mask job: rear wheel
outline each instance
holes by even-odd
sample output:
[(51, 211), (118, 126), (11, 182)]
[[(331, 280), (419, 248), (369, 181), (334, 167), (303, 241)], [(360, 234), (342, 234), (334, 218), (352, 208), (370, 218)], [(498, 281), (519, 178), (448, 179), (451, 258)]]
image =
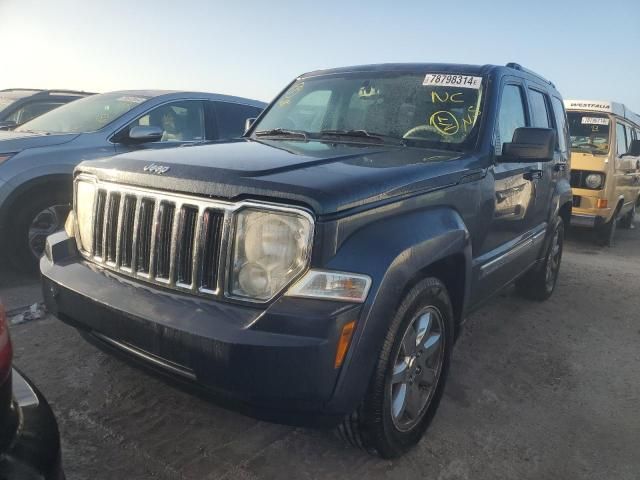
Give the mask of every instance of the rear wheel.
[(365, 398), (358, 410), (346, 418), (339, 429), (343, 436), (353, 444), (385, 458), (393, 458), (399, 456), (418, 443), (434, 416), (441, 398), (449, 368), (454, 329), (452, 308), (446, 288), (442, 282), (434, 278), (427, 278), (415, 286), (403, 300), (390, 326)]
[(10, 231), (9, 258), (15, 268), (24, 271), (37, 271), (38, 263), (44, 251), (47, 236), (64, 228), (64, 223), (71, 207), (71, 194), (67, 192), (35, 192), (19, 205), (12, 217), (12, 222)]
[(551, 232), (551, 240), (548, 247), (543, 261), (516, 281), (516, 290), (524, 297), (534, 300), (542, 301), (548, 299), (554, 291), (558, 276), (562, 257), (564, 236), (564, 221), (558, 216)]

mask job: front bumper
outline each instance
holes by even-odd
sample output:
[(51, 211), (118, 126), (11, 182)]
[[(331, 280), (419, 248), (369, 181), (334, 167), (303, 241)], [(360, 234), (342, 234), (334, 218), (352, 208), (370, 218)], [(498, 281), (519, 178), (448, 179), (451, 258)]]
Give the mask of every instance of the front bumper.
[(576, 213), (571, 214), (571, 226), (593, 228), (600, 226), (606, 223), (606, 218), (598, 215), (584, 214)]
[(57, 425), (52, 411), (45, 399), (33, 384), (19, 372), (14, 369), (12, 373), (12, 388), (14, 400), (14, 409), (13, 414), (18, 417), (18, 429), (7, 451), (0, 453), (0, 478), (4, 480), (29, 480), (33, 479), (62, 480), (64, 476), (61, 465), (60, 452), (60, 440)]
[(359, 317), (360, 305), (322, 300), (282, 297), (266, 307), (197, 298), (134, 281), (102, 269), (81, 259), (74, 251), (73, 240), (61, 232), (49, 237), (46, 254), (41, 261), (44, 299), (48, 309), (60, 319), (77, 328), (91, 340), (155, 369), (204, 388), (237, 409), (265, 418), (292, 423), (303, 423), (297, 414), (325, 414), (329, 419), (346, 413), (328, 411), (326, 407), (333, 394), (340, 370), (334, 368), (336, 349), (342, 325)]

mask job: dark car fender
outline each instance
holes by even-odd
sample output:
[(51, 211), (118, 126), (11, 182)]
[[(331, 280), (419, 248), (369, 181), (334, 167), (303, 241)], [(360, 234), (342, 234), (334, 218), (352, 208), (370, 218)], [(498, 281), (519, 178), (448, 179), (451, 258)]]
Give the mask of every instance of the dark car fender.
[[(414, 283), (431, 274), (430, 267), (451, 258), (457, 258), (464, 278), (461, 283), (463, 292), (458, 292), (458, 298), (463, 302), (458, 306), (458, 323), (463, 316), (464, 304), (469, 295), (471, 272), (471, 253), (470, 236), (465, 224), (458, 212), (450, 208), (435, 207), (385, 218), (367, 225), (350, 236), (340, 247), (336, 255), (327, 266), (332, 269), (370, 274), (372, 281), (371, 290), (362, 310), (348, 354), (337, 382), (333, 397), (327, 406), (327, 411), (334, 413), (349, 413), (355, 409), (364, 396), (386, 334), (395, 311), (404, 296)], [(455, 273), (454, 278), (461, 280)]]

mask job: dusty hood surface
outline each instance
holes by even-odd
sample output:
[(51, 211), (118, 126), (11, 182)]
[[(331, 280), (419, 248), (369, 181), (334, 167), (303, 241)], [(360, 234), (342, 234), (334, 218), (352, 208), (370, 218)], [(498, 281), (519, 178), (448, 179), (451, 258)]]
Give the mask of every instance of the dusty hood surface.
[[(132, 185), (231, 200), (251, 198), (276, 201), (282, 199), (310, 206), (318, 215), (336, 212), (392, 197), (423, 191), (457, 183), (464, 173), (459, 162), (451, 162), (463, 154), (457, 152), (390, 146), (333, 144), (315, 141), (306, 142), (286, 141), (261, 141), (243, 140), (238, 142), (150, 151), (140, 151), (80, 164), (78, 170), (97, 175), (102, 180)], [(152, 164), (170, 169), (160, 174), (145, 171), (144, 167)]]

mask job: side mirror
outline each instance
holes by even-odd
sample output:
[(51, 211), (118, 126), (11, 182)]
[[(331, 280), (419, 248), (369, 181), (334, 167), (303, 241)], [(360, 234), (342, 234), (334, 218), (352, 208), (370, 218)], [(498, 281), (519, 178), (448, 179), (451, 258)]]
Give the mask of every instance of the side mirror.
[(11, 120), (6, 120), (8, 121), (1, 121), (0, 124), (0, 130), (11, 130), (17, 127), (17, 123), (16, 122)]
[(502, 157), (501, 161), (508, 162), (519, 162), (523, 163), (536, 162), (547, 162), (553, 160), (555, 145), (555, 130), (548, 128), (522, 127), (515, 130), (513, 137), (512, 142), (503, 144)]
[(640, 156), (640, 140), (632, 140), (627, 152), (620, 156)]
[(251, 128), (256, 119), (257, 118), (247, 118), (245, 121), (245, 133)]
[(140, 144), (160, 141), (164, 133), (163, 128), (156, 126), (134, 126), (129, 130), (128, 135), (125, 139), (125, 143)]

